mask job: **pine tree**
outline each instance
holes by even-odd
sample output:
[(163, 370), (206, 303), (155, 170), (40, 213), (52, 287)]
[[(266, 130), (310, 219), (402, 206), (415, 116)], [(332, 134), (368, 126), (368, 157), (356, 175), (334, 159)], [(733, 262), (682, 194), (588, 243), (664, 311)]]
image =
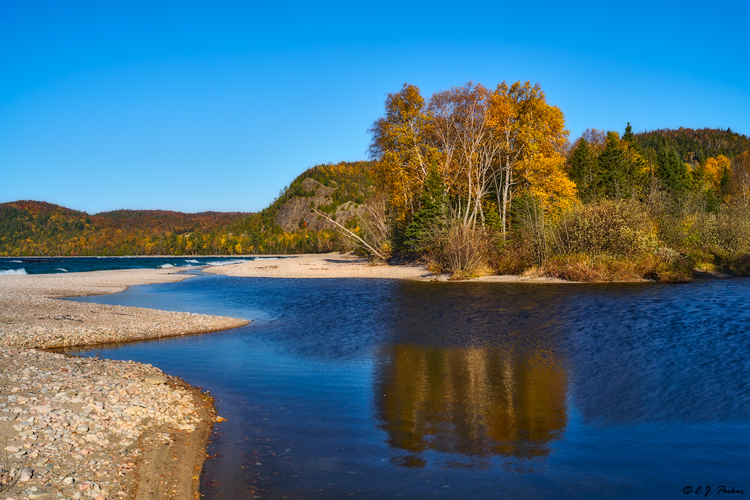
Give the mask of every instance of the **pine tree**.
[(625, 131), (623, 135), (622, 140), (634, 145), (636, 144), (635, 137), (633, 133), (632, 132), (632, 127), (628, 121)]
[(598, 197), (596, 183), (598, 168), (597, 159), (587, 140), (583, 137), (574, 151), (569, 161), (571, 169), (571, 178), (576, 184), (579, 196), (582, 200), (588, 202), (596, 200)]
[(598, 162), (598, 180), (603, 193), (606, 197), (617, 199), (629, 197), (627, 180), (628, 174), (628, 161), (625, 155), (625, 150), (620, 146), (619, 135), (615, 132), (609, 132), (607, 135), (607, 143), (605, 148), (599, 157)]
[(657, 158), (658, 169), (656, 173), (657, 177), (661, 180), (663, 187), (677, 196), (684, 194), (690, 187), (690, 176), (686, 166), (681, 160), (675, 150), (671, 148), (666, 148), (659, 151)]
[(405, 231), (403, 244), (405, 248), (417, 252), (425, 252), (434, 246), (443, 230), (447, 227), (447, 219), (448, 201), (444, 191), (444, 186), (436, 165), (433, 163), (426, 179), (423, 191), (420, 200), (420, 207)]

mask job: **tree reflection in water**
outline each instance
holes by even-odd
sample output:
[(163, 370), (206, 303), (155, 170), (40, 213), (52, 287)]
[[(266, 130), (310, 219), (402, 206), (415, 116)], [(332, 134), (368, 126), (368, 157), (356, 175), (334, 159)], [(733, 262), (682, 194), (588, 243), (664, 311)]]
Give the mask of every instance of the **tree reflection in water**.
[[(427, 465), (431, 455), (428, 450), (444, 454), (438, 458), (450, 467), (480, 468), (490, 466), (489, 458), (495, 456), (512, 458), (513, 468), (534, 468), (530, 460), (546, 458), (553, 450), (553, 443), (561, 438), (567, 422), (567, 394), (568, 370), (558, 351), (554, 330), (548, 322), (550, 314), (536, 315), (515, 307), (508, 302), (522, 302), (528, 306), (527, 297), (506, 297), (502, 302), (512, 309), (498, 308), (496, 299), (478, 295), (459, 304), (441, 301), (441, 288), (436, 288), (425, 303), (436, 304), (443, 314), (421, 309), (424, 313), (395, 325), (394, 335), (406, 342), (383, 345), (377, 360), (374, 404), (380, 428), (386, 432), (389, 445), (408, 454), (395, 457), (392, 462), (405, 467), (418, 468)], [(461, 309), (462, 315), (450, 315), (450, 308)], [(459, 325), (451, 317), (469, 321)], [(415, 300), (413, 291), (404, 301)]]

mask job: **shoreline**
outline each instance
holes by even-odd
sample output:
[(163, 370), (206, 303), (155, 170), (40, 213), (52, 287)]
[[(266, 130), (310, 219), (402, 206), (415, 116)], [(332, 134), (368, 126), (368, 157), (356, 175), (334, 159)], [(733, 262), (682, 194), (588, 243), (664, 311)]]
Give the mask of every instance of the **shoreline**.
[[(188, 313), (60, 300), (69, 297), (118, 293), (133, 285), (183, 281), (195, 275), (179, 274), (184, 268), (167, 268), (0, 276), (0, 497), (14, 500), (40, 498), (136, 498), (149, 500), (164, 498), (199, 498), (200, 475), (216, 415), (212, 400), (198, 389), (150, 365), (135, 362), (78, 357), (57, 353), (53, 350), (221, 331), (247, 324), (247, 320)], [(238, 264), (204, 268), (203, 272), (230, 276), (276, 278), (354, 278), (399, 279), (428, 282), (449, 280), (447, 275), (435, 276), (422, 265), (370, 265), (367, 260), (350, 254), (333, 253), (271, 256)], [(484, 276), (459, 282), (540, 283), (576, 283), (557, 279), (523, 276)], [(7, 484), (25, 474), (24, 481)]]
[(252, 277), (294, 279), (336, 279), (341, 278), (356, 279), (360, 278), (371, 279), (398, 279), (431, 282), (435, 281), (470, 282), (535, 283), (576, 283), (569, 281), (553, 278), (512, 275), (499, 275), (485, 276), (463, 280), (450, 280), (448, 275), (434, 275), (422, 264), (373, 265), (366, 259), (350, 253), (331, 252), (324, 254), (302, 254), (278, 256), (265, 256), (261, 259), (235, 264), (205, 268), (203, 273), (216, 274), (237, 277)]
[(181, 281), (193, 276), (175, 274), (180, 268), (150, 270), (97, 271), (78, 273), (1, 276), (0, 286), (0, 496), (12, 499), (61, 498), (106, 500), (115, 498), (162, 499), (199, 498), (200, 475), (215, 416), (212, 400), (201, 391), (151, 365), (133, 362), (71, 356), (41, 349), (49, 349), (158, 338), (219, 331), (248, 324), (246, 320), (213, 316), (59, 300), (64, 297), (117, 293), (133, 285)]

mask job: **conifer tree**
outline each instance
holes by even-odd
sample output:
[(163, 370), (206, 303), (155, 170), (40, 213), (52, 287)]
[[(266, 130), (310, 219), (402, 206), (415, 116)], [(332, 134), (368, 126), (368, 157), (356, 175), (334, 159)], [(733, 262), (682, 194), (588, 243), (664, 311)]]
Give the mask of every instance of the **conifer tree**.
[(671, 148), (664, 148), (659, 151), (657, 158), (658, 169), (656, 173), (657, 177), (661, 180), (663, 187), (675, 195), (679, 196), (685, 193), (690, 187), (690, 177), (686, 166), (681, 160), (675, 150)]
[(436, 165), (433, 163), (428, 174), (420, 200), (420, 207), (404, 233), (404, 246), (408, 249), (418, 252), (423, 252), (434, 246), (443, 230), (447, 227), (448, 212), (448, 202), (443, 183)]
[(635, 145), (636, 143), (634, 134), (632, 132), (632, 127), (628, 121), (625, 131), (623, 135), (622, 140), (631, 144)]
[(629, 197), (627, 180), (628, 174), (628, 163), (624, 150), (620, 145), (619, 135), (615, 132), (608, 132), (607, 137), (607, 143), (605, 148), (598, 160), (598, 175), (600, 188), (606, 197), (617, 199)]
[(590, 202), (596, 200), (598, 196), (597, 191), (596, 182), (598, 170), (598, 164), (597, 159), (586, 138), (581, 138), (578, 146), (574, 151), (569, 161), (571, 169), (571, 178), (576, 184), (579, 196), (583, 201)]

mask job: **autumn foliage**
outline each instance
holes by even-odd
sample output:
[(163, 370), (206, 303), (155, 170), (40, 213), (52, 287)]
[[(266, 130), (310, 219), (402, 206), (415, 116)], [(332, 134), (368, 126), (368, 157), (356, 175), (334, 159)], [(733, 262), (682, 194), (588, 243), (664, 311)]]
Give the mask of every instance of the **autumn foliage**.
[(327, 252), (342, 247), (341, 236), (331, 228), (316, 230), (301, 227), (292, 231), (284, 231), (275, 221), (279, 208), (295, 196), (306, 196), (301, 187), (303, 179), (311, 178), (325, 185), (335, 186), (327, 209), (332, 210), (346, 202), (365, 203), (372, 192), (369, 162), (343, 163), (320, 165), (307, 170), (285, 188), (275, 202), (260, 213), (238, 213), (207, 212), (192, 214), (159, 210), (121, 210), (91, 215), (44, 202), (23, 201), (0, 204), (0, 255), (9, 256), (37, 255), (41, 256), (140, 255), (222, 255)]
[[(400, 92), (387, 96), (385, 116), (376, 121), (371, 130), (373, 137), (370, 152), (377, 161), (375, 165), (377, 177), (389, 196), (395, 246), (403, 245), (398, 236), (404, 233), (414, 236), (424, 248), (425, 240), (410, 227), (417, 220), (423, 233), (433, 234), (433, 255), (444, 256), (444, 265), (454, 272), (471, 275), (481, 264), (488, 232), (496, 231), (505, 238), (514, 197), (521, 194), (535, 198), (548, 217), (553, 217), (575, 201), (575, 186), (566, 173), (564, 152), (568, 134), (564, 127), (564, 117), (559, 108), (548, 104), (540, 86), (527, 83), (500, 84), (493, 90), (471, 83), (436, 93), (426, 102), (415, 85), (405, 84)], [(427, 179), (433, 169), (437, 173), (449, 220), (441, 223), (444, 227), (442, 231), (424, 227), (423, 202)]]
[(91, 215), (44, 202), (23, 201), (0, 204), (0, 255), (221, 255), (321, 252), (358, 247), (358, 251), (384, 261), (392, 256), (424, 259), (430, 270), (462, 278), (484, 273), (527, 273), (581, 280), (618, 280), (644, 278), (671, 281), (691, 280), (694, 270), (750, 275), (750, 139), (730, 130), (680, 128), (634, 133), (629, 123), (623, 132), (589, 129), (570, 143), (562, 110), (549, 103), (539, 84), (521, 81), (489, 87), (471, 82), (423, 97), (416, 85), (407, 84), (386, 98), (384, 115), (371, 125), (370, 161), (316, 165), (295, 178), (269, 207), (258, 213), (183, 213), (153, 210), (122, 210)]
[[(670, 281), (690, 279), (694, 264), (707, 269), (739, 272), (737, 262), (750, 262), (750, 190), (750, 140), (731, 131), (681, 129), (634, 134), (629, 123), (623, 133), (590, 129), (570, 145), (562, 111), (548, 102), (540, 86), (528, 82), (502, 83), (493, 89), (472, 82), (436, 93), (426, 100), (416, 86), (408, 84), (385, 100), (386, 114), (373, 124), (371, 149), (376, 177), (388, 197), (392, 242), (395, 249), (423, 255), (433, 270), (464, 277), (486, 272), (522, 272), (526, 270), (571, 279), (616, 279), (651, 278)], [(686, 238), (677, 229), (697, 226)], [(727, 223), (730, 212), (737, 219)]]

